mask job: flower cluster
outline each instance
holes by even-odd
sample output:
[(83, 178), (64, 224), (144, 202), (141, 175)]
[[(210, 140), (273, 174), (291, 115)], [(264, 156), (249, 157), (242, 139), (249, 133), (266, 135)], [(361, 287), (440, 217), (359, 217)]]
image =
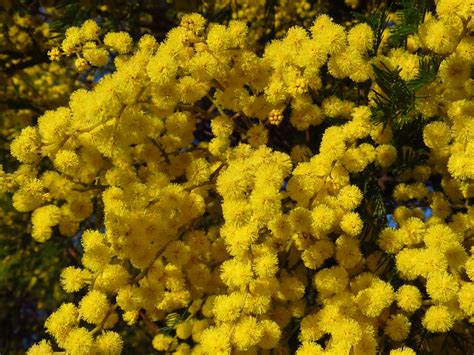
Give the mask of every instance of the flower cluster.
[[(83, 251), (81, 267), (67, 267), (60, 276), (64, 291), (84, 295), (77, 303), (64, 303), (44, 324), (54, 343), (44, 340), (30, 348), (29, 354), (53, 354), (53, 344), (71, 354), (120, 354), (124, 339), (113, 329), (117, 323), (149, 325), (154, 336), (152, 344), (157, 351), (179, 354), (222, 354), (297, 349), (297, 354), (376, 354), (381, 346), (381, 335), (393, 354), (415, 354), (407, 340), (417, 319), (429, 333), (445, 333), (474, 317), (474, 259), (472, 252), (473, 210), (468, 201), (473, 197), (474, 121), (472, 98), (472, 1), (439, 0), (436, 14), (429, 14), (413, 39), (419, 48), (373, 48), (377, 35), (368, 24), (360, 23), (347, 28), (325, 15), (317, 16), (309, 30), (292, 26), (281, 40), (271, 41), (260, 56), (249, 46), (247, 25), (237, 20), (225, 25), (208, 23), (198, 14), (186, 15), (161, 44), (148, 34), (134, 44), (127, 33), (108, 33), (101, 40), (99, 27), (91, 20), (68, 30), (60, 48), (49, 55), (78, 54), (77, 67), (106, 65), (113, 50), (115, 71), (103, 77), (90, 92), (80, 88), (71, 95), (68, 105), (44, 113), (36, 125), (26, 127), (11, 145), (11, 153), (21, 164), (16, 172), (0, 176), (9, 181), (16, 210), (31, 213), (32, 237), (42, 243), (56, 234), (80, 237)], [(374, 68), (396, 68), (405, 82), (416, 78), (420, 71), (419, 59), (425, 51), (442, 58), (437, 77), (416, 94), (414, 116), (423, 121), (421, 134), (427, 157), (423, 162), (404, 167), (398, 127), (372, 120), (377, 101), (368, 91), (365, 101), (350, 96), (343, 99), (323, 79), (323, 71), (338, 82), (348, 81), (377, 91)], [(370, 170), (388, 178), (397, 174), (392, 196), (396, 226), (377, 229), (377, 217), (365, 214), (375, 209), (368, 182), (360, 179)], [(81, 230), (91, 218), (101, 220), (101, 228)], [(433, 216), (427, 217), (422, 208), (429, 208)], [(434, 176), (440, 186), (428, 185)]]

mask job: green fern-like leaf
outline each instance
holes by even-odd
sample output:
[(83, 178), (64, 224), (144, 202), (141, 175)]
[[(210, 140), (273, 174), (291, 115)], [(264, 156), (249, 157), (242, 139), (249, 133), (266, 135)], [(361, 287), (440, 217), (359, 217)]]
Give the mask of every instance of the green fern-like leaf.
[(375, 98), (376, 108), (373, 112), (373, 118), (375, 122), (381, 122), (385, 125), (390, 123), (394, 128), (401, 128), (410, 121), (410, 114), (414, 107), (415, 100), (415, 96), (413, 92), (408, 86), (406, 82), (400, 77), (400, 69), (391, 70), (382, 62), (382, 68), (373, 65), (374, 72), (376, 77), (375, 81), (381, 91), (374, 90)]
[(407, 82), (407, 86), (413, 91), (415, 92), (424, 86), (434, 81), (437, 75), (442, 58), (436, 55), (432, 57), (427, 57), (420, 59), (420, 65), (419, 72), (416, 78)]
[(397, 17), (400, 22), (393, 25), (390, 30), (390, 45), (393, 47), (398, 47), (406, 45), (406, 41), (408, 36), (417, 32), (419, 25), (424, 21), (425, 15), (428, 9), (428, 0), (401, 0), (394, 3), (394, 4), (401, 9), (397, 12)]

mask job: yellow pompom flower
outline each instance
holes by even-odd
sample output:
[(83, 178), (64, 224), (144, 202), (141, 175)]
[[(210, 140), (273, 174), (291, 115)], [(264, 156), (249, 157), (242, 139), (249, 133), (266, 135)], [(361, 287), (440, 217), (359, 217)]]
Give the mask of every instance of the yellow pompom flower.
[(81, 73), (85, 71), (89, 68), (89, 65), (87, 61), (83, 58), (78, 58), (74, 61), (74, 65), (76, 69), (79, 73)]
[(251, 265), (250, 261), (246, 260), (239, 260), (234, 258), (226, 261), (222, 264), (221, 269), (221, 278), (229, 287), (238, 288), (247, 285), (252, 278), (253, 274)]
[(329, 259), (330, 257), (334, 255), (334, 243), (329, 240), (319, 240), (312, 245), (304, 250), (301, 257), (305, 266), (310, 269), (315, 269), (319, 268), (323, 264), (325, 260)]
[(362, 172), (370, 162), (367, 158), (367, 156), (363, 153), (361, 149), (357, 148), (348, 148), (342, 158), (342, 162), (344, 166), (349, 172), (353, 173)]
[(100, 28), (94, 20), (90, 19), (88, 20), (87, 20), (81, 25), (80, 30), (80, 36), (83, 42), (84, 41), (89, 41), (96, 40), (98, 37), (100, 30)]
[(368, 24), (364, 23), (361, 23), (356, 25), (350, 29), (347, 36), (348, 42), (350, 46), (356, 49), (360, 52), (364, 53), (373, 48), (374, 42), (374, 35), (372, 30)]
[(169, 56), (160, 53), (160, 55), (155, 55), (150, 59), (146, 68), (147, 73), (152, 82), (154, 82), (160, 85), (164, 85), (169, 83), (174, 80), (178, 69), (177, 63)]
[(422, 323), (425, 328), (430, 332), (446, 332), (450, 330), (454, 325), (454, 321), (451, 315), (449, 310), (447, 306), (441, 305), (434, 305), (429, 308), (426, 312), (423, 318)]
[(53, 205), (47, 205), (38, 208), (34, 211), (31, 218), (33, 227), (31, 234), (34, 239), (39, 242), (44, 242), (51, 238), (52, 232), (52, 228), (60, 222), (61, 215), (61, 211), (57, 206)]
[(66, 292), (76, 292), (84, 286), (87, 281), (91, 279), (91, 275), (89, 271), (77, 268), (71, 266), (64, 269), (61, 273), (61, 284), (63, 288)]
[(347, 185), (340, 190), (337, 196), (338, 201), (341, 207), (347, 210), (352, 210), (359, 206), (362, 200), (363, 196), (361, 190), (357, 186), (353, 185)]
[(61, 44), (61, 47), (66, 54), (72, 54), (77, 47), (81, 44), (82, 40), (81, 37), (80, 28), (75, 26), (71, 26), (73, 27), (70, 27), (66, 30), (65, 37)]
[(57, 170), (66, 174), (73, 174), (79, 166), (79, 158), (76, 152), (69, 150), (59, 150), (54, 159), (54, 164)]
[(310, 342), (303, 342), (299, 347), (296, 353), (296, 355), (320, 355), (325, 354), (325, 350), (318, 343)]
[(176, 327), (176, 334), (179, 339), (183, 339), (183, 340), (187, 339), (191, 336), (192, 330), (192, 322), (190, 321), (186, 321), (179, 323)]
[(453, 177), (461, 180), (466, 179), (470, 179), (474, 178), (474, 168), (472, 163), (472, 154), (466, 154), (466, 152), (458, 152), (451, 155), (448, 162), (448, 170)]
[(76, 328), (72, 330), (68, 335), (64, 343), (64, 348), (68, 354), (75, 355), (81, 355), (90, 353), (92, 349), (94, 344), (94, 340), (92, 334), (85, 328), (79, 327), (81, 328)]
[(19, 161), (23, 163), (33, 163), (37, 161), (40, 157), (39, 153), (40, 153), (39, 149), (41, 144), (41, 139), (38, 130), (34, 127), (29, 126), (21, 130), (20, 135), (15, 138), (11, 144), (10, 148), (12, 156), (13, 156)]
[(387, 227), (380, 232), (379, 237), (377, 241), (381, 249), (387, 253), (392, 254), (396, 254), (401, 250), (404, 245), (403, 240), (400, 235), (399, 230), (396, 230), (390, 227)]
[(196, 13), (193, 13), (189, 14), (185, 14), (181, 19), (180, 26), (181, 26), (187, 29), (197, 35), (201, 34), (202, 32), (205, 28), (206, 23), (206, 19), (201, 15)]
[(234, 125), (233, 121), (230, 117), (222, 115), (220, 115), (216, 117), (211, 121), (211, 129), (213, 134), (217, 137), (227, 137), (231, 135), (234, 127)]
[(180, 343), (176, 348), (173, 353), (175, 355), (190, 355), (191, 353), (191, 346), (186, 343)]
[(58, 310), (51, 314), (47, 319), (45, 323), (45, 327), (48, 333), (52, 335), (55, 339), (58, 345), (62, 346), (66, 337), (72, 328), (79, 324), (78, 310), (74, 304), (70, 303), (65, 303), (60, 306)]
[(163, 334), (158, 334), (153, 338), (152, 345), (155, 350), (162, 351), (168, 351), (172, 350), (174, 341), (173, 337)]
[(340, 223), (340, 226), (343, 231), (344, 232), (351, 236), (356, 236), (361, 233), (363, 227), (363, 223), (358, 213), (352, 212), (351, 212), (344, 215)]
[(441, 62), (439, 70), (439, 76), (442, 81), (447, 85), (452, 86), (458, 86), (462, 83), (466, 82), (470, 78), (471, 72), (471, 64), (466, 61), (458, 55), (453, 54)]
[(232, 342), (238, 350), (246, 350), (252, 346), (257, 344), (262, 338), (264, 333), (262, 328), (258, 322), (255, 317), (247, 316), (240, 318), (235, 327), (234, 331), (232, 335)]
[(397, 315), (392, 315), (390, 319), (386, 323), (384, 330), (386, 335), (388, 335), (392, 340), (397, 341), (402, 341), (406, 339), (409, 334), (410, 330), (411, 323), (409, 321), (407, 317), (401, 314), (395, 314)]
[(397, 349), (395, 349), (390, 351), (390, 355), (416, 355), (416, 352), (412, 349), (408, 347), (405, 346)]
[(358, 322), (352, 319), (347, 318), (343, 318), (335, 321), (333, 325), (333, 330), (331, 331), (333, 342), (334, 340), (333, 346), (335, 351), (340, 351), (345, 353), (348, 351), (359, 342), (361, 338), (362, 332), (361, 328)]
[(429, 275), (426, 284), (426, 289), (428, 294), (434, 301), (441, 302), (447, 302), (455, 297), (459, 288), (458, 283), (454, 277), (450, 274), (446, 272), (441, 272), (439, 273), (434, 273)]
[(463, 60), (471, 64), (471, 66), (474, 62), (474, 38), (471, 36), (467, 37), (462, 38), (456, 49), (456, 54), (460, 56)]
[(100, 354), (115, 355), (119, 355), (122, 351), (123, 345), (123, 341), (120, 335), (113, 331), (106, 331), (101, 334), (95, 339), (95, 347)]
[(206, 95), (207, 89), (206, 85), (200, 82), (191, 76), (185, 76), (180, 78), (178, 82), (178, 91), (180, 95), (180, 100), (185, 104), (193, 104), (199, 100)]
[(96, 290), (92, 290), (86, 295), (82, 299), (79, 304), (79, 311), (81, 318), (89, 323), (94, 324), (98, 324), (103, 321), (110, 308), (110, 304), (105, 294)]
[(212, 327), (205, 329), (202, 333), (200, 342), (203, 350), (203, 354), (209, 354), (207, 355), (217, 354), (230, 355), (232, 348), (230, 343), (229, 334), (229, 327), (225, 325), (224, 326)]
[(212, 310), (215, 317), (218, 321), (224, 322), (228, 322), (236, 320), (240, 315), (241, 312), (244, 305), (243, 301), (245, 297), (240, 293), (234, 292), (229, 295), (220, 295), (215, 297)]
[(391, 145), (385, 144), (381, 144), (383, 145), (379, 145), (376, 149), (376, 161), (381, 167), (386, 168), (393, 164), (395, 161), (397, 156), (397, 152), (395, 147)]
[(95, 280), (94, 285), (95, 288), (100, 291), (113, 292), (117, 292), (120, 288), (124, 286), (128, 283), (130, 279), (130, 275), (126, 269), (122, 265), (116, 264), (110, 264), (105, 266)]
[(423, 134), (423, 139), (426, 146), (430, 148), (435, 149), (444, 147), (450, 143), (451, 139), (451, 131), (449, 127), (446, 123), (440, 121), (436, 121), (428, 124), (424, 127)]
[(335, 294), (342, 291), (347, 287), (349, 280), (347, 271), (342, 267), (338, 266), (334, 266), (320, 271), (314, 276), (314, 284), (317, 290), (327, 295)]
[(437, 225), (429, 226), (425, 234), (423, 239), (426, 246), (444, 253), (448, 250), (458, 245), (461, 241), (460, 236), (453, 232), (449, 226), (442, 224)]
[(85, 59), (92, 65), (97, 67), (101, 67), (106, 65), (108, 63), (109, 59), (109, 53), (106, 49), (102, 48), (96, 48), (92, 46), (85, 49), (84, 49), (83, 53), (84, 59)]
[(316, 39), (324, 51), (330, 54), (335, 53), (343, 49), (346, 44), (346, 35), (345, 31), (343, 27), (339, 25), (334, 23), (331, 18), (327, 15), (324, 14), (317, 17), (311, 29), (313, 39)]
[(474, 283), (470, 282), (469, 283), (465, 283), (460, 289), (458, 295), (457, 294), (458, 298), (459, 305), (460, 307), (467, 316), (473, 316), (474, 314)]
[(278, 324), (275, 321), (266, 319), (259, 322), (259, 324), (263, 332), (263, 334), (259, 342), (258, 341), (258, 346), (264, 349), (271, 349), (277, 347), (281, 337), (282, 332)]
[(292, 149), (290, 155), (293, 163), (297, 164), (297, 163), (309, 161), (312, 155), (312, 152), (309, 147), (308, 147), (304, 145), (295, 145)]
[(46, 111), (38, 120), (38, 130), (41, 137), (41, 140), (43, 144), (55, 146), (57, 144), (67, 136), (71, 123), (72, 114), (69, 108), (61, 107), (53, 111)]
[(466, 273), (471, 281), (474, 281), (474, 256), (472, 256), (466, 261), (465, 265)]
[(57, 47), (53, 47), (52, 49), (47, 52), (48, 56), (51, 61), (57, 61), (59, 60), (61, 56), (61, 52), (59, 48)]
[(258, 124), (253, 126), (248, 130), (247, 135), (247, 140), (250, 145), (255, 148), (258, 148), (259, 146), (266, 145), (268, 141), (268, 130), (264, 127), (266, 126)]
[(299, 340), (303, 343), (309, 341), (318, 341), (324, 334), (322, 330), (318, 325), (318, 314), (311, 314), (304, 317), (301, 321), (301, 328), (299, 336)]
[(336, 241), (336, 250), (335, 257), (340, 266), (344, 267), (347, 269), (351, 269), (355, 267), (360, 264), (363, 260), (363, 256), (360, 250), (360, 243), (358, 239), (347, 235), (341, 235)]
[(110, 47), (114, 50), (121, 54), (125, 54), (131, 51), (133, 44), (132, 39), (128, 33), (124, 32), (108, 32), (104, 38), (104, 44)]
[(31, 346), (26, 353), (26, 355), (52, 355), (54, 354), (53, 349), (49, 341), (43, 340)]
[(189, 182), (194, 185), (198, 185), (207, 181), (208, 181), (211, 174), (210, 170), (210, 166), (208, 162), (203, 158), (197, 158), (199, 159), (194, 159), (186, 169), (186, 176)]
[(373, 126), (370, 133), (371, 138), (373, 139), (375, 143), (380, 144), (385, 144), (389, 143), (392, 138), (393, 134), (393, 132), (390, 126), (387, 126), (381, 123), (380, 123)]
[(270, 277), (274, 276), (277, 272), (279, 268), (278, 267), (278, 259), (277, 255), (269, 251), (268, 252), (254, 259), (253, 269), (257, 276), (263, 278)]
[(375, 279), (369, 287), (357, 293), (355, 300), (361, 312), (365, 315), (369, 317), (376, 317), (380, 315), (383, 309), (391, 305), (395, 297), (393, 289), (391, 285), (381, 280)]
[(456, 39), (459, 34), (457, 28), (448, 23), (448, 21), (438, 20), (432, 18), (427, 21), (420, 27), (419, 32), (423, 41), (429, 49), (439, 54), (448, 54), (454, 50), (456, 43)]
[(333, 226), (334, 222), (336, 221), (336, 217), (333, 210), (324, 204), (320, 204), (313, 209), (311, 214), (312, 216), (312, 227), (316, 236), (320, 233), (325, 233), (329, 231)]

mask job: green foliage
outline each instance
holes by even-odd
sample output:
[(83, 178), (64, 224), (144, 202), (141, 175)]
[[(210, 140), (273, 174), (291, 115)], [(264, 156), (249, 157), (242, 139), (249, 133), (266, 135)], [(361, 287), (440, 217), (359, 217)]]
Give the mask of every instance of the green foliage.
[(401, 0), (395, 2), (395, 6), (401, 8), (397, 13), (397, 19), (400, 21), (390, 28), (390, 45), (393, 47), (400, 47), (406, 45), (407, 37), (412, 34), (416, 33), (419, 25), (423, 22), (426, 13), (428, 9), (428, 0)]
[[(357, 174), (353, 177), (354, 181), (359, 187), (363, 193), (364, 197), (361, 206), (359, 206), (358, 211), (365, 222), (362, 232), (361, 239), (366, 241), (370, 240), (375, 241), (376, 238), (381, 229), (386, 226), (386, 218), (387, 212), (383, 196), (384, 192), (381, 187), (378, 180), (380, 175), (374, 164), (370, 164), (363, 172)], [(376, 249), (375, 245), (368, 245), (368, 249), (363, 251), (367, 254)]]
[(400, 76), (400, 69), (391, 70), (382, 61), (382, 69), (373, 64), (374, 73), (376, 78), (375, 81), (381, 91), (374, 90), (375, 98), (376, 108), (373, 112), (373, 116), (374, 121), (384, 123), (384, 125), (389, 124), (393, 127), (398, 129), (402, 128), (409, 120), (409, 114), (414, 109), (415, 97), (414, 92), (410, 89), (407, 83)]
[(407, 82), (407, 86), (409, 87), (411, 91), (415, 92), (420, 89), (424, 86), (429, 84), (434, 81), (437, 75), (442, 58), (436, 55), (430, 57), (425, 57), (421, 58), (419, 62), (420, 66), (419, 68), (419, 72), (416, 78)]
[(419, 73), (415, 79), (408, 81), (404, 81), (400, 76), (401, 68), (390, 69), (385, 63), (381, 62), (381, 67), (373, 65), (375, 77), (375, 81), (380, 90), (374, 90), (376, 107), (373, 111), (372, 119), (377, 122), (391, 125), (394, 129), (399, 130), (403, 128), (415, 118), (415, 102), (417, 98), (416, 92), (426, 85), (432, 82), (436, 77), (441, 60), (439, 56), (434, 56), (421, 59)]
[(394, 173), (400, 173), (415, 166), (422, 164), (427, 158), (427, 149), (422, 142), (423, 127), (427, 122), (415, 110), (417, 95), (418, 90), (431, 83), (436, 77), (441, 60), (440, 56), (433, 56), (420, 59), (420, 67), (418, 75), (415, 79), (408, 81), (401, 80), (399, 68), (392, 70), (383, 63), (381, 68), (374, 65), (375, 80), (380, 90), (374, 90), (376, 107), (372, 109), (372, 119), (376, 122), (381, 123), (385, 126), (389, 126), (394, 130), (394, 135), (393, 139), (395, 146), (400, 147), (396, 162), (394, 163), (393, 170)]

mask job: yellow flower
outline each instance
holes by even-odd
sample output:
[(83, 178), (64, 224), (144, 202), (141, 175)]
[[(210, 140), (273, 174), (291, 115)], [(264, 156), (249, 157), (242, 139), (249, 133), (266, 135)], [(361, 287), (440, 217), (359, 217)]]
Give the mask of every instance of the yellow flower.
[(52, 347), (48, 341), (44, 340), (41, 341), (31, 346), (26, 353), (28, 355), (51, 355), (54, 353)]
[(422, 323), (425, 328), (430, 332), (446, 332), (450, 330), (454, 325), (454, 321), (451, 315), (449, 310), (447, 306), (441, 305), (434, 305), (429, 308), (426, 312), (423, 318)]
[(105, 317), (108, 313), (110, 308), (110, 305), (105, 294), (96, 290), (92, 290), (85, 296), (81, 299), (79, 306), (79, 312), (82, 318), (86, 321), (92, 324), (98, 324), (103, 321)]
[(152, 342), (153, 348), (159, 351), (168, 351), (172, 350), (174, 343), (174, 341), (173, 337), (163, 334), (158, 334), (156, 335), (155, 335)]
[(84, 41), (89, 41), (96, 40), (99, 34), (100, 30), (100, 28), (94, 20), (90, 19), (88, 20), (87, 20), (81, 25), (80, 30), (80, 36), (83, 42)]
[(403, 347), (393, 350), (390, 351), (390, 355), (416, 355), (416, 352), (412, 349), (408, 347), (404, 346)]
[(118, 333), (111, 331), (106, 331), (101, 334), (95, 339), (95, 346), (98, 352), (104, 354), (117, 355), (122, 352), (123, 345), (123, 341), (121, 337)]
[(458, 297), (459, 305), (460, 307), (467, 316), (471, 316), (474, 315), (474, 284), (471, 282), (463, 284), (459, 290)]
[[(246, 316), (240, 318), (235, 327), (234, 331), (232, 335), (232, 342), (238, 350), (246, 350), (252, 346), (257, 344), (262, 338), (264, 334), (263, 329), (255, 318), (250, 316)], [(227, 337), (221, 337), (227, 339)]]
[(34, 127), (29, 126), (21, 130), (20, 135), (15, 138), (10, 146), (11, 154), (22, 163), (33, 163), (37, 161), (40, 157), (40, 147), (41, 141), (38, 129)]
[(63, 289), (67, 292), (76, 292), (83, 287), (86, 282), (91, 278), (91, 274), (86, 270), (79, 269), (71, 266), (64, 269), (61, 273), (61, 282)]
[(334, 266), (329, 268), (321, 270), (315, 275), (314, 280), (314, 284), (317, 290), (327, 295), (340, 292), (344, 290), (347, 286), (349, 281), (347, 271), (342, 267), (338, 266)]
[(430, 148), (435, 149), (443, 147), (447, 145), (451, 140), (451, 131), (449, 126), (445, 123), (440, 121), (435, 121), (437, 122), (432, 122), (428, 124), (424, 127), (423, 134), (423, 138), (425, 145)]
[(132, 39), (128, 33), (124, 32), (108, 32), (104, 38), (104, 44), (110, 47), (116, 51), (120, 54), (124, 54), (130, 52), (132, 48), (133, 44)]
[(340, 226), (343, 231), (344, 232), (351, 236), (356, 236), (361, 233), (363, 227), (363, 223), (358, 213), (352, 212), (351, 212), (344, 215), (340, 223)]
[(438, 302), (445, 302), (449, 301), (455, 297), (459, 288), (458, 283), (454, 277), (450, 274), (446, 272), (434, 273), (429, 275), (426, 284), (426, 289), (429, 296), (434, 300)]
[(387, 322), (384, 329), (386, 334), (394, 341), (402, 341), (406, 339), (409, 334), (410, 330), (411, 323), (409, 321), (407, 317), (401, 314), (393, 315)]
[(92, 350), (93, 346), (93, 337), (91, 333), (85, 328), (79, 327), (81, 328), (76, 328), (72, 330), (68, 335), (66, 339), (64, 344), (64, 348), (69, 354), (74, 355), (79, 355), (88, 353)]
[(359, 51), (364, 53), (373, 48), (374, 40), (374, 35), (372, 30), (368, 24), (364, 23), (361, 23), (356, 25), (349, 30), (347, 38), (350, 46), (357, 49)]

